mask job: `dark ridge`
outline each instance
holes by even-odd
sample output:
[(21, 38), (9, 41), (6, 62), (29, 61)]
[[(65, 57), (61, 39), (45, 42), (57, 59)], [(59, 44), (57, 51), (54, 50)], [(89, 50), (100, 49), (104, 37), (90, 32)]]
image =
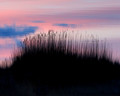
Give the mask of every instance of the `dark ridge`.
[[(67, 33), (63, 33), (60, 35), (54, 32), (50, 31), (49, 30), (48, 34), (41, 34), (31, 37), (26, 37), (26, 39), (22, 42), (21, 43), (21, 47), (19, 47), (19, 50), (15, 52), (16, 54), (12, 59), (12, 66), (9, 68), (4, 69), (0, 69), (0, 80), (0, 84), (5, 84), (8, 88), (9, 90), (9, 86), (14, 85), (14, 86), (22, 84), (25, 86), (26, 82), (33, 85), (34, 86), (36, 94), (39, 94), (39, 91), (42, 90), (41, 94), (47, 94), (48, 90), (52, 90), (52, 89), (56, 90), (60, 88), (66, 88), (78, 86), (92, 86), (97, 85), (106, 84), (110, 85), (112, 82), (117, 81), (116, 82), (120, 80), (120, 67), (119, 63), (111, 61), (111, 56), (104, 45), (103, 47), (99, 47), (99, 42), (96, 41), (91, 43), (79, 44), (80, 47), (75, 47), (71, 41), (67, 40)], [(34, 96), (38, 96), (40, 95), (36, 95)], [(24, 95), (19, 95), (22, 96)]]

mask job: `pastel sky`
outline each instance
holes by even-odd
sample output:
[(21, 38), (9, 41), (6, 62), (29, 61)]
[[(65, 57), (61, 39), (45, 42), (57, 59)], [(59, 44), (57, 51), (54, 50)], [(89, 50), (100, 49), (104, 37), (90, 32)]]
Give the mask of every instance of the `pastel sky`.
[(99, 39), (104, 40), (102, 39), (107, 39), (109, 44), (112, 45), (113, 52), (114, 58), (120, 58), (120, 43), (119, 45), (120, 37), (120, 0), (0, 0), (0, 60), (2, 60), (11, 56), (12, 51), (21, 38), (24, 38), (25, 35), (34, 34), (41, 31), (46, 31), (50, 29), (59, 30), (67, 29), (72, 30), (79, 30), (81, 35), (81, 32), (87, 32), (88, 34), (92, 34), (95, 36), (99, 37)]

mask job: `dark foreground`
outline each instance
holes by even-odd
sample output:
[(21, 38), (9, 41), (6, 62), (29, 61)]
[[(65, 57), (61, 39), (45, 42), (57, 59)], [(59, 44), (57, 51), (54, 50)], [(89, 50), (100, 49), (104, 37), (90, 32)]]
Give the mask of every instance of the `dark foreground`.
[[(52, 36), (52, 39), (48, 38), (50, 42), (47, 42), (47, 45), (45, 46), (46, 42), (44, 40), (40, 40), (40, 36), (39, 38), (31, 39), (27, 39), (22, 43), (26, 45), (21, 45), (22, 51), (18, 51), (21, 52), (13, 58), (13, 62), (11, 67), (3, 69), (0, 69), (0, 96), (75, 96), (96, 95), (100, 96), (113, 95), (120, 95), (120, 67), (119, 63), (115, 62), (112, 62), (109, 57), (105, 54), (102, 54), (100, 57), (96, 52), (96, 51), (90, 53), (86, 53), (83, 55), (79, 55), (70, 51), (65, 49), (65, 41), (59, 41), (57, 47), (55, 41)], [(35, 40), (33, 44), (28, 42), (33, 42), (34, 39)], [(69, 49), (71, 46), (73, 45), (69, 45)], [(105, 53), (105, 49), (104, 52)]]

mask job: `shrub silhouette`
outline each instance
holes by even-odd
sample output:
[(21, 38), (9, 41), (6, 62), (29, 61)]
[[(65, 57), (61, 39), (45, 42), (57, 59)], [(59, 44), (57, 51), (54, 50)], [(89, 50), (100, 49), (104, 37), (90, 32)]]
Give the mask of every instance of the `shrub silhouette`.
[[(3, 74), (3, 78), (5, 76), (12, 77), (13, 81), (17, 82), (21, 84), (21, 82), (29, 82), (38, 89), (41, 86), (47, 90), (46, 88), (60, 88), (72, 86), (88, 85), (95, 84), (105, 84), (110, 82), (113, 80), (119, 80), (120, 78), (120, 67), (119, 63), (115, 62), (112, 61), (110, 55), (105, 46), (101, 47), (99, 46), (99, 42), (95, 40), (93, 41), (95, 42), (85, 43), (80, 43), (78, 46), (80, 47), (76, 47), (72, 42), (72, 41), (68, 40), (67, 33), (57, 34), (51, 30), (46, 34), (39, 34), (32, 37), (26, 37), (26, 38), (22, 43), (21, 41), (21, 45), (18, 50), (14, 52), (16, 53), (12, 59), (12, 65), (10, 68), (2, 69), (0, 71), (1, 77)], [(43, 92), (44, 93), (47, 91)]]

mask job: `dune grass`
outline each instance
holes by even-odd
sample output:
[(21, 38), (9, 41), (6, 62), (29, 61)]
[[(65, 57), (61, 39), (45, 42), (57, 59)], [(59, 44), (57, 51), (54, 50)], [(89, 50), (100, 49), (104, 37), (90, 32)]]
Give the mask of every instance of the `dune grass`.
[(120, 80), (120, 67), (119, 63), (115, 62), (112, 61), (111, 53), (107, 50), (105, 43), (101, 46), (99, 41), (94, 39), (90, 41), (84, 42), (82, 40), (78, 42), (74, 40), (77, 38), (69, 38), (67, 32), (61, 33), (55, 33), (55, 32), (51, 30), (47, 33), (41, 34), (36, 35), (32, 37), (27, 37), (21, 43), (21, 47), (20, 45), (19, 50), (15, 51), (14, 57), (11, 59), (12, 63), (11, 67), (4, 69), (0, 69), (0, 80), (4, 80), (4, 78), (2, 77), (9, 76), (6, 78), (10, 78), (7, 80), (12, 80), (12, 82), (17, 82), (17, 84), (23, 84), (23, 82), (29, 82), (38, 90), (40, 86), (41, 86), (47, 90), (46, 88), (50, 89), (55, 88), (55, 89), (73, 86), (84, 86), (96, 84), (105, 84), (113, 81), (114, 80)]
[[(49, 84), (51, 84), (56, 82), (59, 83), (63, 83), (62, 81), (66, 81), (65, 83), (78, 82), (81, 80), (86, 80), (90, 81), (97, 80), (103, 79), (104, 80), (115, 78), (119, 78), (120, 68), (118, 63), (114, 63), (111, 59), (111, 55), (107, 49), (106, 45), (101, 46), (100, 48), (99, 41), (95, 40), (94, 40), (90, 42), (80, 43), (75, 45), (75, 42), (70, 41), (70, 40), (67, 36), (67, 31), (66, 33), (58, 34), (52, 31), (49, 31), (48, 34), (40, 34), (32, 37), (28, 37), (22, 42), (21, 43), (21, 47), (18, 52), (18, 55), (17, 55), (12, 59), (13, 63), (12, 67), (11, 65), (11, 70), (16, 71), (14, 72), (19, 78), (19, 80), (24, 78), (27, 79), (32, 79), (41, 80), (41, 82), (48, 82), (46, 83), (53, 82)], [(74, 39), (76, 38), (71, 38)]]

